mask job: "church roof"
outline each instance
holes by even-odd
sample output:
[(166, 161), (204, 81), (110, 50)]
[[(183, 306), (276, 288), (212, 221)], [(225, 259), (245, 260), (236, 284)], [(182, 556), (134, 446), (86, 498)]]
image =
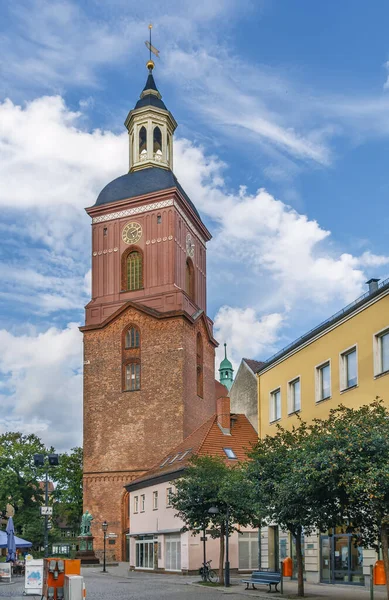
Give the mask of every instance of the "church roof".
[(99, 195), (96, 201), (95, 206), (103, 205), (130, 198), (140, 196), (170, 188), (175, 187), (179, 190), (200, 220), (202, 220), (196, 208), (184, 190), (171, 170), (158, 167), (150, 167), (143, 169), (128, 173), (117, 178), (106, 185)]

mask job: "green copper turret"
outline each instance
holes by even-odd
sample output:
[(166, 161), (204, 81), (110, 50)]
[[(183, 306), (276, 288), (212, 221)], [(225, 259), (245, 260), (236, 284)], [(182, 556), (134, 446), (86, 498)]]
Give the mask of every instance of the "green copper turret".
[(226, 348), (228, 344), (224, 343), (225, 351), (225, 357), (220, 364), (219, 371), (219, 381), (229, 390), (231, 389), (233, 381), (233, 375), (234, 369), (233, 371), (232, 363), (228, 360), (227, 356), (227, 352)]

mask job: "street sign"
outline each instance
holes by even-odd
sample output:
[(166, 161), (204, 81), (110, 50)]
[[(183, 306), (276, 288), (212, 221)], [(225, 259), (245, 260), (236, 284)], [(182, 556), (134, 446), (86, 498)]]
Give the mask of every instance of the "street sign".
[(53, 513), (53, 508), (48, 506), (44, 506), (40, 507), (40, 514), (43, 516), (51, 516)]

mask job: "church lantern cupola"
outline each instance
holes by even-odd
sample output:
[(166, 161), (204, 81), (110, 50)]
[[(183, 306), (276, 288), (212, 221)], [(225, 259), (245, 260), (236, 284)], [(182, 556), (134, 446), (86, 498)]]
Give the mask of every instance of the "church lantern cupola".
[(219, 369), (219, 380), (230, 392), (233, 382), (233, 375), (234, 369), (233, 371), (232, 363), (228, 360), (227, 356), (227, 352), (226, 348), (228, 344), (224, 343), (225, 351), (225, 358), (221, 361)]
[(133, 172), (144, 168), (155, 166), (173, 170), (173, 135), (177, 124), (172, 114), (168, 111), (156, 86), (153, 74), (154, 62), (150, 59), (147, 63), (149, 73), (146, 84), (134, 109), (130, 111), (125, 122), (129, 135), (129, 171)]

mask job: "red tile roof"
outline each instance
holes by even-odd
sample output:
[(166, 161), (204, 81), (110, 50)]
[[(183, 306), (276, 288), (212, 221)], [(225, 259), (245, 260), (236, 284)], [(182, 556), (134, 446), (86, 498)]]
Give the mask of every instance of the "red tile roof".
[(253, 359), (249, 359), (243, 358), (242, 360), (248, 365), (251, 370), (255, 373), (265, 364), (263, 361), (258, 361)]
[(228, 459), (223, 449), (228, 448), (232, 449), (238, 461), (244, 460), (250, 447), (258, 441), (258, 435), (246, 416), (242, 414), (231, 414), (231, 435), (227, 435), (222, 432), (217, 421), (217, 415), (215, 414), (166, 455), (153, 467), (149, 471), (126, 486), (126, 490), (139, 489), (143, 481), (146, 488), (149, 483), (155, 483), (155, 479), (174, 474), (173, 479), (179, 477), (187, 466), (191, 456), (201, 456), (205, 455), (220, 456), (231, 466), (237, 463), (235, 459)]

